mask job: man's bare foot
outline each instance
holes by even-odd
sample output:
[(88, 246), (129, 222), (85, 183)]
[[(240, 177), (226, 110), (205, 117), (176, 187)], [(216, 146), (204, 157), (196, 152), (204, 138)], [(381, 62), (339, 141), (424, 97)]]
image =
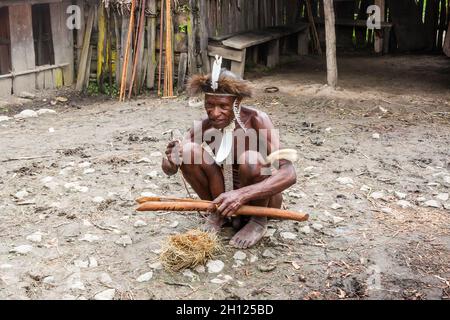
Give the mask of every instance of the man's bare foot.
[(212, 213), (207, 217), (205, 222), (200, 228), (200, 230), (207, 232), (216, 233), (218, 233), (223, 225), (225, 224), (225, 220), (221, 215), (216, 213)]
[(253, 246), (261, 240), (265, 233), (267, 228), (267, 218), (263, 217), (264, 218), (258, 217), (252, 217), (246, 225), (238, 232), (235, 235), (230, 241), (230, 245), (240, 249), (244, 249), (249, 248)]

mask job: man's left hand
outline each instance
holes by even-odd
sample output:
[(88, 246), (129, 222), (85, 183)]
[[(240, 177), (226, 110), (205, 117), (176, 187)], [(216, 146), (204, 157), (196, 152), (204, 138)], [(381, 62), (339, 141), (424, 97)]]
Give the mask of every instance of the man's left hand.
[(225, 217), (230, 217), (234, 215), (237, 211), (244, 203), (243, 194), (238, 190), (231, 190), (233, 191), (226, 192), (221, 194), (213, 201), (208, 209), (208, 212), (214, 212), (219, 214)]

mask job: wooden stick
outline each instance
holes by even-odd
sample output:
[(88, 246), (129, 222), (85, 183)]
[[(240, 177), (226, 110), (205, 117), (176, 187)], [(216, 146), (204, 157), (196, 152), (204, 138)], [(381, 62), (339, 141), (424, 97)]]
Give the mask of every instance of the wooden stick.
[(120, 93), (119, 97), (119, 101), (124, 101), (125, 97), (126, 87), (126, 83), (128, 64), (129, 54), (131, 43), (132, 34), (134, 22), (134, 15), (136, 0), (132, 0), (132, 4), (130, 14), (130, 20), (127, 38), (127, 41), (125, 55), (123, 65), (122, 76)]
[[(174, 201), (162, 202), (158, 201), (150, 202), (146, 202), (140, 205), (137, 209), (137, 211), (201, 211), (206, 212), (210, 206), (210, 202), (200, 201), (186, 201), (183, 198), (183, 201)], [(309, 216), (308, 214), (272, 208), (252, 206), (244, 205), (237, 210), (236, 215), (244, 215), (260, 217), (267, 217), (271, 218), (295, 220), (300, 222), (308, 220)]]
[(310, 0), (305, 0), (306, 4), (307, 12), (310, 24), (311, 31), (313, 35), (313, 39), (314, 41), (315, 47), (319, 55), (322, 55), (322, 51), (319, 38), (315, 24), (313, 16), (312, 11)]
[(145, 0), (141, 0), (141, 9), (138, 24), (139, 25), (136, 37), (137, 39), (135, 45), (134, 58), (134, 62), (132, 76), (130, 84), (129, 89), (128, 99), (130, 99), (132, 94), (132, 91), (135, 80), (137, 67), (139, 60), (139, 53), (142, 42), (143, 36), (143, 30), (145, 18), (145, 6), (146, 2)]
[(164, 13), (164, 5), (163, 0), (161, 0), (160, 9), (160, 26), (159, 45), (159, 64), (158, 69), (159, 67), (158, 80), (158, 95), (161, 96), (161, 89), (162, 65), (162, 61), (163, 53), (162, 55), (163, 49), (163, 39)]

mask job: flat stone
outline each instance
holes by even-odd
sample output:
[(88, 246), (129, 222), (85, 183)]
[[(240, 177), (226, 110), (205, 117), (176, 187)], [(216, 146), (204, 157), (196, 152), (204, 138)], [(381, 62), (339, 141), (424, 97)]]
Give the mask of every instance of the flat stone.
[(63, 169), (59, 171), (59, 175), (61, 175), (65, 176), (72, 172), (73, 171), (73, 167), (69, 167), (71, 166), (64, 168)]
[(139, 195), (142, 197), (157, 197), (157, 195), (151, 192), (143, 192)]
[(50, 114), (54, 114), (58, 113), (56, 111), (51, 109), (47, 109), (43, 108), (44, 109), (40, 109), (36, 112), (39, 116), (41, 115)]
[(334, 203), (329, 207), (335, 210), (337, 210), (343, 208), (342, 205), (341, 205), (337, 203)]
[(340, 177), (336, 179), (337, 182), (344, 185), (353, 184), (354, 182), (352, 178), (348, 177)]
[(53, 190), (57, 189), (59, 186), (60, 185), (56, 182), (52, 181), (52, 182), (45, 183), (44, 186), (46, 189)]
[(29, 194), (26, 190), (22, 190), (18, 192), (15, 195), (16, 198), (20, 200), (21, 200), (28, 196)]
[(323, 229), (323, 225), (319, 223), (313, 223), (311, 227), (312, 227), (312, 229), (319, 231)]
[(112, 280), (110, 276), (109, 275), (109, 274), (103, 272), (99, 275), (98, 279), (100, 282), (101, 283), (105, 285), (110, 285), (112, 282)]
[(88, 234), (86, 234), (80, 238), (79, 239), (80, 241), (95, 242), (101, 240), (101, 237), (100, 237), (96, 235)]
[(434, 197), (437, 199), (445, 202), (446, 201), (449, 199), (449, 194), (447, 193), (440, 193)]
[(141, 227), (147, 226), (147, 223), (145, 221), (141, 220), (137, 220), (134, 224), (134, 227), (138, 228)]
[(233, 257), (236, 260), (243, 260), (247, 257), (246, 253), (245, 253), (241, 251), (236, 251)]
[(43, 178), (40, 180), (43, 184), (51, 182), (54, 180), (54, 177), (48, 176), (44, 178)]
[(450, 184), (450, 176), (444, 176), (443, 179), (444, 182), (448, 184)]
[(446, 203), (443, 205), (446, 210), (450, 210), (450, 203)]
[(211, 280), (210, 282), (214, 284), (222, 284), (230, 282), (230, 281), (234, 279), (231, 276), (227, 275), (219, 275), (219, 276)]
[(9, 121), (11, 118), (7, 116), (0, 116), (0, 122)]
[(152, 179), (155, 178), (159, 177), (158, 176), (158, 172), (155, 170), (147, 174), (148, 177)]
[(205, 266), (201, 265), (197, 265), (194, 269), (197, 273), (205, 273), (206, 271), (206, 270)]
[(179, 222), (177, 221), (172, 222), (169, 226), (171, 228), (176, 228), (179, 224)]
[(87, 261), (77, 259), (77, 260), (74, 261), (74, 265), (79, 268), (87, 268), (89, 265), (89, 261), (85, 260)]
[(370, 187), (366, 185), (362, 185), (360, 189), (360, 191), (366, 192), (370, 192), (371, 191), (371, 187)]
[(162, 153), (158, 151), (154, 152), (153, 152), (149, 155), (152, 157), (161, 157), (162, 155)]
[(115, 296), (116, 290), (114, 289), (107, 289), (103, 291), (99, 293), (98, 293), (94, 296), (94, 300), (113, 300), (114, 296)]
[(404, 209), (412, 207), (412, 204), (409, 202), (405, 200), (399, 200), (398, 202), (397, 200), (397, 205)]
[(83, 162), (79, 164), (78, 165), (79, 168), (89, 168), (92, 164), (89, 162), (85, 162), (87, 161)]
[(253, 263), (257, 261), (258, 259), (259, 258), (255, 255), (251, 254), (249, 259), (250, 263)]
[(163, 266), (161, 262), (155, 262), (151, 264), (148, 266), (152, 269), (157, 270), (162, 270), (163, 268)]
[(32, 242), (38, 243), (42, 241), (42, 235), (43, 235), (40, 231), (36, 232), (26, 237), (26, 239)]
[(334, 224), (338, 224), (344, 221), (344, 219), (340, 217), (333, 216), (332, 219)]
[(51, 126), (48, 130), (49, 133), (54, 133), (55, 131), (56, 130), (52, 127)]
[(260, 272), (269, 272), (273, 271), (276, 267), (276, 265), (258, 265), (258, 267), (257, 267)]
[(399, 192), (395, 191), (394, 193), (396, 197), (400, 200), (406, 199), (407, 195), (406, 193)]
[(14, 116), (14, 118), (19, 119), (33, 118), (38, 117), (38, 113), (32, 110), (24, 110), (18, 114)]
[(140, 159), (136, 162), (139, 163), (151, 163), (152, 161), (148, 158), (145, 157)]
[(138, 282), (146, 282), (152, 279), (153, 275), (153, 272), (151, 271), (149, 272), (148, 272), (139, 276), (136, 280)]
[(97, 196), (95, 197), (91, 200), (95, 203), (101, 203), (105, 201), (105, 200), (104, 198), (100, 196)]
[(209, 273), (218, 273), (222, 271), (224, 267), (224, 263), (220, 260), (210, 260), (206, 265), (207, 268)]
[(380, 139), (380, 134), (378, 133), (373, 133), (372, 136), (373, 139)]
[(53, 284), (55, 283), (55, 279), (54, 276), (48, 276), (42, 279), (42, 283), (47, 284)]
[(22, 254), (24, 255), (32, 251), (33, 250), (33, 246), (29, 245), (22, 245), (15, 247), (8, 252), (13, 253)]
[(305, 198), (308, 196), (305, 193), (301, 192), (292, 192), (294, 191), (290, 192), (289, 191), (288, 196), (289, 196), (293, 198), (302, 199), (300, 198)]
[(84, 170), (83, 173), (85, 175), (94, 173), (96, 170), (92, 168), (88, 168)]
[(95, 257), (89, 257), (89, 267), (91, 268), (98, 267), (98, 263)]
[(272, 237), (277, 230), (278, 229), (273, 228), (269, 228), (266, 230), (266, 234), (265, 232), (264, 237)]
[(430, 200), (426, 201), (423, 205), (426, 207), (440, 208), (442, 207), (441, 203), (435, 200)]
[(426, 198), (422, 196), (420, 197), (419, 197), (415, 200), (418, 202), (425, 202), (426, 200)]
[(370, 194), (371, 199), (372, 198), (375, 199), (381, 199), (385, 197), (385, 193), (382, 191), (377, 191)]
[[(270, 249), (266, 249), (263, 253), (262, 256), (266, 258), (270, 258), (275, 259), (276, 257)], [(253, 261), (254, 262), (257, 260)]]
[(119, 239), (115, 241), (115, 243), (124, 247), (125, 247), (132, 244), (132, 240), (130, 236), (129, 235), (125, 235), (119, 238)]
[(198, 279), (198, 275), (197, 275), (190, 270), (187, 269), (182, 272), (182, 275), (190, 279), (192, 280), (190, 281), (193, 281), (197, 279)]
[(280, 235), (283, 239), (289, 240), (293, 240), (297, 238), (297, 235), (293, 233), (289, 232), (281, 232)]
[(300, 228), (300, 231), (304, 233), (304, 234), (308, 234), (311, 233), (311, 228), (308, 226), (302, 226), (304, 227)]
[(385, 213), (389, 214), (392, 213), (392, 209), (388, 207), (383, 207), (382, 209), (381, 207), (381, 211), (384, 213)]

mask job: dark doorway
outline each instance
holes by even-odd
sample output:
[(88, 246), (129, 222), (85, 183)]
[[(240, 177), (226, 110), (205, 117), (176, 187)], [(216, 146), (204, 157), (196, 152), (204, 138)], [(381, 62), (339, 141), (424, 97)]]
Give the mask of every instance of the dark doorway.
[(49, 65), (54, 65), (54, 51), (52, 35), (51, 22), (50, 9), (49, 4), (39, 4), (32, 6), (32, 13), (33, 33), (34, 43), (36, 62), (36, 66)]
[(10, 73), (11, 69), (11, 52), (10, 35), (9, 18), (9, 14), (8, 7), (2, 7), (0, 10), (0, 75)]

